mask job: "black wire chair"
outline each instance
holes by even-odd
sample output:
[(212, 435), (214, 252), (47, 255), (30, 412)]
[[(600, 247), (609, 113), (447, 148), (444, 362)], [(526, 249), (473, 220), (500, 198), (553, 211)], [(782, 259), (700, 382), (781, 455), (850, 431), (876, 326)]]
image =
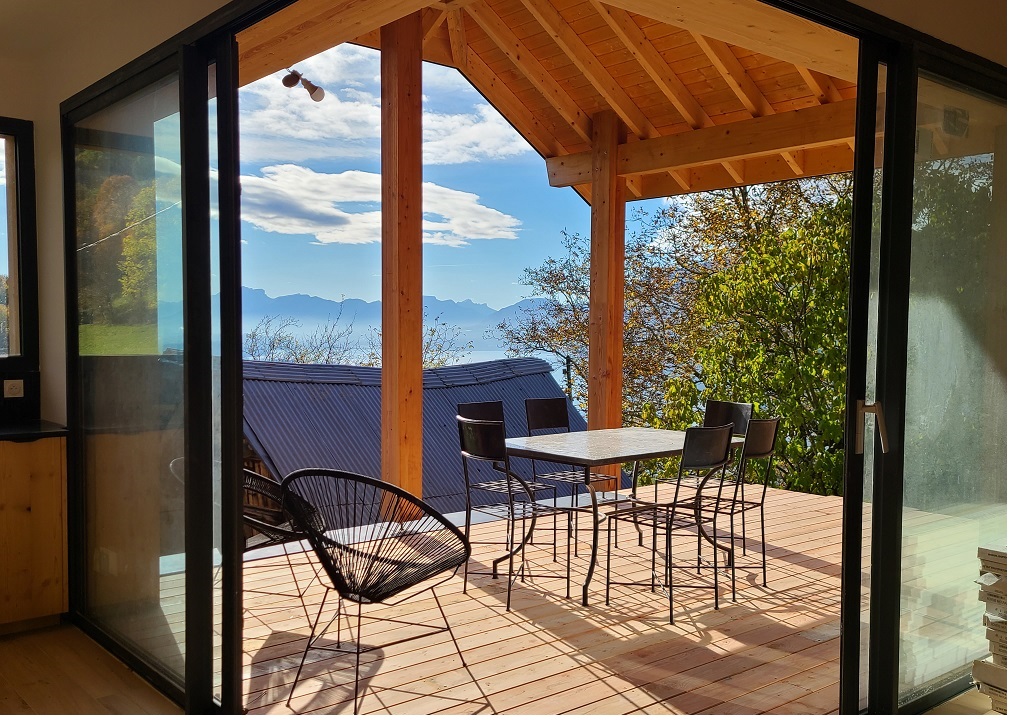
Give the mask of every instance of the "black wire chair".
[[(660, 503), (637, 500), (633, 506), (615, 510), (607, 515), (607, 544), (605, 604), (610, 604), (610, 589), (612, 585), (647, 586), (654, 592), (658, 589), (668, 598), (669, 622), (673, 624), (673, 591), (675, 587), (713, 589), (715, 610), (719, 605), (718, 569), (717, 554), (721, 547), (716, 544), (717, 530), (717, 516), (704, 517), (703, 511), (705, 504), (703, 499), (705, 485), (714, 478), (723, 483), (730, 458), (732, 423), (717, 427), (690, 427), (686, 431), (677, 480), (703, 471), (702, 479), (696, 488), (677, 482), (672, 502)], [(631, 522), (637, 527), (652, 528), (651, 569), (649, 582), (627, 581), (621, 582), (613, 581), (611, 574), (613, 538), (619, 522)], [(674, 531), (685, 531), (697, 535), (697, 573), (701, 568), (701, 540), (703, 535), (712, 545), (714, 555), (712, 584), (673, 583), (673, 570), (693, 570), (694, 566), (677, 565), (673, 563), (672, 538)], [(656, 570), (658, 551), (658, 535), (661, 531), (665, 538), (664, 575), (660, 582)], [(704, 527), (705, 522), (711, 522), (712, 531), (709, 536)]]
[[(549, 398), (527, 398), (525, 402), (528, 435), (543, 434), (554, 432), (570, 432), (570, 421), (568, 411), (568, 399), (564, 396)], [(578, 497), (582, 488), (587, 491), (584, 471), (573, 466), (569, 469), (537, 473), (536, 460), (532, 459), (533, 482), (541, 480), (568, 487), (571, 505), (578, 505)], [(619, 492), (619, 480), (617, 476), (599, 473), (589, 473), (589, 481), (610, 484)], [(574, 518), (574, 532), (577, 538), (578, 524), (578, 514)], [(577, 557), (577, 542), (574, 553)]]
[[(499, 575), (498, 567), (503, 561), (508, 561), (508, 579), (506, 595), (506, 609), (510, 610), (512, 586), (516, 578), (515, 559), (519, 556), (519, 577), (556, 577), (556, 575), (536, 575), (525, 571), (525, 546), (531, 542), (538, 517), (549, 515), (555, 517), (562, 513), (568, 517), (568, 531), (566, 549), (566, 597), (570, 597), (570, 533), (572, 508), (560, 508), (556, 503), (556, 496), (552, 505), (544, 505), (536, 501), (535, 494), (538, 485), (533, 485), (512, 472), (505, 444), (504, 421), (473, 419), (457, 416), (465, 488), (466, 506), (464, 534), (469, 539), (472, 523), (472, 514), (476, 512), (506, 521), (505, 547), (506, 553), (492, 561), (490, 571), (472, 571), (472, 574), (488, 574), (495, 578)], [(489, 464), (491, 479), (482, 481), (474, 480), (473, 461)], [(474, 491), (503, 496), (503, 501), (474, 504), (472, 498)], [(466, 592), (470, 571), (467, 563), (464, 573), (464, 592)], [(556, 561), (556, 531), (555, 527), (554, 559)]]
[[(311, 617), (304, 599), (305, 594), (314, 582), (318, 580), (318, 571), (311, 561), (310, 546), (306, 547), (308, 534), (294, 527), (284, 514), (282, 489), (280, 483), (245, 468), (243, 472), (243, 521), (245, 540), (244, 553), (266, 550), (271, 547), (281, 547), (295, 585), (295, 593), (252, 589), (246, 588), (243, 592), (298, 599), (305, 613), (306, 620), (311, 621)], [(303, 589), (300, 585), (296, 567), (305, 565), (313, 569), (314, 575)], [(298, 545), (294, 553), (304, 553), (304, 561), (293, 561), (291, 545)]]
[[(288, 699), (289, 706), (310, 649), (354, 654), (354, 714), (360, 707), (360, 654), (442, 632), (448, 632), (464, 666), (465, 661), (434, 588), (451, 578), (470, 557), (470, 545), (463, 533), (431, 506), (402, 489), (373, 478), (352, 473), (325, 469), (303, 469), (287, 475), (282, 484), (284, 511), (295, 528), (305, 532), (329, 580)], [(362, 606), (382, 603), (394, 606), (430, 590), (444, 621), (444, 626), (409, 621), (401, 618), (383, 618), (381, 622), (389, 622), (428, 630), (417, 635), (374, 646), (361, 645)], [(344, 601), (357, 604), (356, 630), (352, 650), (340, 638)], [(319, 624), (330, 590), (337, 592), (339, 599), (334, 617), (320, 630)], [(336, 645), (317, 645), (336, 622)], [(389, 598), (422, 585), (420, 589), (392, 603)], [(449, 572), (451, 576), (432, 582), (439, 575)]]

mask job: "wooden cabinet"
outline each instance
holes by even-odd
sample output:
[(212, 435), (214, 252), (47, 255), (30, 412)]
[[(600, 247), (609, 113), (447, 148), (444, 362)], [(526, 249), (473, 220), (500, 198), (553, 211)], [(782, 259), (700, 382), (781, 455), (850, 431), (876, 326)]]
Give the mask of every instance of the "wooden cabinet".
[(68, 611), (66, 472), (66, 439), (62, 436), (21, 437), (16, 440), (6, 439), (0, 432), (0, 633), (3, 625), (56, 615)]

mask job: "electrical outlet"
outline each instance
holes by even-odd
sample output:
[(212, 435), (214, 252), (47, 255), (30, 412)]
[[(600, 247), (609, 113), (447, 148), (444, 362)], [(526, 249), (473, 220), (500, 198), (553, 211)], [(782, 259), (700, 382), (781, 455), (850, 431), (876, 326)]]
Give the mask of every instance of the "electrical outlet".
[(24, 398), (24, 381), (20, 379), (8, 380), (4, 381), (3, 390), (3, 394), (4, 398)]

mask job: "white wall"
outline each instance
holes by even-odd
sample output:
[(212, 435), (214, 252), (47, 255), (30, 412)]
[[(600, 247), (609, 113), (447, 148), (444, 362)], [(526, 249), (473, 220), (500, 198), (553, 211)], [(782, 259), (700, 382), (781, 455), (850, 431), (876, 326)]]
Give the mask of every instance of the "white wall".
[[(66, 419), (66, 406), (63, 272), (62, 173), (59, 122), (59, 103), (224, 5), (226, 0), (91, 0), (87, 3), (62, 0), (19, 0), (4, 5), (0, 36), (0, 115), (32, 120), (35, 124), (38, 192), (42, 397), (42, 417), (61, 422)], [(954, 5), (936, 0), (853, 0), (858, 4), (1000, 63), (1006, 63), (1006, 6), (1004, 0), (960, 0)]]
[(855, 4), (861, 6), (948, 43), (972, 52), (1002, 65), (1006, 65), (1007, 51), (1007, 0), (957, 0), (953, 3), (946, 0), (849, 0)]

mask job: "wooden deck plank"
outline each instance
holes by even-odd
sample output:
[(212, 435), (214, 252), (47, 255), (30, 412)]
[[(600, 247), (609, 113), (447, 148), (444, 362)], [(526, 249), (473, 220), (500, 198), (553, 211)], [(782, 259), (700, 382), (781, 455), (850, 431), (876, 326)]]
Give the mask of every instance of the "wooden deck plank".
[[(728, 581), (720, 582), (723, 605), (714, 610), (710, 591), (676, 591), (677, 626), (668, 627), (663, 596), (614, 587), (610, 606), (603, 605), (602, 556), (589, 608), (565, 598), (563, 578), (518, 581), (513, 590), (513, 612), (504, 612), (504, 580), (471, 576), (469, 594), (461, 593), (461, 576), (446, 583), (438, 594), (469, 666), (463, 667), (447, 634), (403, 642), (362, 661), (362, 713), (389, 714), (577, 713), (582, 714), (709, 712), (804, 712), (836, 712), (841, 498), (813, 496), (771, 489), (767, 500), (768, 588), (759, 586), (760, 569), (737, 570), (737, 603), (730, 603)], [(352, 712), (353, 669), (348, 660), (324, 653), (310, 655), (290, 709), (284, 705), (307, 637), (307, 625), (298, 601), (286, 607), (276, 599), (248, 593), (245, 643), (247, 707), (251, 713)], [(275, 559), (246, 563), (246, 588), (284, 590), (292, 585), (289, 568)], [(622, 579), (638, 579), (648, 574), (648, 555), (622, 532), (612, 571)], [(501, 549), (481, 543), (501, 536), (501, 524), (487, 523), (473, 527), (476, 565), (487, 563)], [(383, 629), (380, 609), (362, 624), (366, 644), (397, 637), (397, 630)], [(430, 595), (410, 601), (410, 617), (420, 622), (441, 620)], [(539, 570), (557, 571), (547, 545), (529, 551), (527, 560)], [(577, 596), (588, 555), (584, 541), (573, 564), (572, 594)], [(673, 547), (676, 557), (692, 557), (694, 540), (685, 537)], [(312, 612), (322, 599), (322, 587), (313, 587), (306, 597)], [(742, 564), (759, 564), (758, 545), (751, 542)], [(550, 524), (536, 538), (549, 542)], [(748, 535), (759, 526), (748, 516)], [(308, 568), (300, 567), (299, 578), (308, 577)]]

